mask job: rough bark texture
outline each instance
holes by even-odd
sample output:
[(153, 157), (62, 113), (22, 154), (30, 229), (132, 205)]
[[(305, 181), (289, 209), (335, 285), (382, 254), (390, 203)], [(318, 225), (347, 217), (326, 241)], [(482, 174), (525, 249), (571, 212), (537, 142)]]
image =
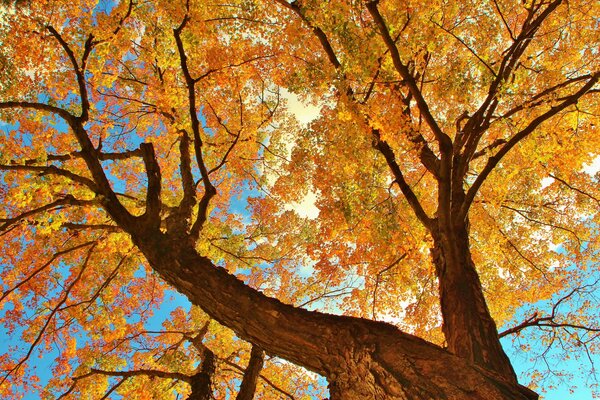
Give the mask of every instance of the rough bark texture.
[(392, 325), (363, 319), (312, 312), (286, 305), (247, 286), (225, 270), (214, 266), (210, 260), (198, 254), (191, 245), (156, 231), (152, 233), (147, 232), (132, 237), (152, 266), (165, 280), (188, 297), (192, 303), (200, 306), (214, 319), (234, 330), (240, 337), (259, 346), (268, 352), (310, 369), (326, 377), (330, 384), (331, 399), (479, 399), (483, 400), (506, 399), (536, 399), (537, 395), (513, 381), (506, 380), (501, 374), (491, 372), (426, 341), (400, 331)]
[(197, 373), (190, 378), (191, 393), (187, 400), (211, 400), (212, 396), (212, 380), (216, 367), (214, 353), (206, 348), (203, 353), (203, 358), (200, 369)]
[(517, 377), (499, 341), (497, 328), (488, 310), (480, 280), (470, 253), (467, 222), (455, 224), (452, 230), (439, 230), (433, 234), (434, 244), (432, 255), (438, 277), (441, 307), (444, 322), (443, 329), (449, 351), (469, 361), (474, 364), (495, 372), (502, 376), (506, 380), (517, 383)]
[(264, 362), (264, 352), (259, 346), (253, 346), (251, 352), (250, 359), (242, 380), (236, 400), (252, 400), (255, 394), (257, 382)]

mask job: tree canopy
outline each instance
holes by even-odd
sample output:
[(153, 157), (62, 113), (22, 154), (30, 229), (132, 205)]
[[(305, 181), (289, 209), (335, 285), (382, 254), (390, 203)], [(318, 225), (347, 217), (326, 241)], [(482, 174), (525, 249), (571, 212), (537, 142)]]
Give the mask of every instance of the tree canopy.
[[(0, 356), (0, 398), (16, 398), (27, 391), (49, 398), (234, 398), (312, 398), (325, 395), (320, 375), (327, 380), (331, 399), (534, 399), (548, 385), (567, 385), (568, 373), (550, 359), (580, 358), (592, 385), (599, 344), (600, 221), (599, 156), (600, 3), (586, 0), (396, 1), (331, 0), (129, 1), (90, 0), (42, 1), (4, 2), (0, 7), (0, 200), (1, 321), (5, 335), (15, 338)], [(506, 353), (525, 353), (532, 365), (531, 374), (518, 378)], [(172, 289), (186, 296), (195, 307), (162, 311)], [(50, 379), (42, 379), (35, 360), (40, 355), (53, 359)], [(299, 104), (314, 111), (303, 120)]]

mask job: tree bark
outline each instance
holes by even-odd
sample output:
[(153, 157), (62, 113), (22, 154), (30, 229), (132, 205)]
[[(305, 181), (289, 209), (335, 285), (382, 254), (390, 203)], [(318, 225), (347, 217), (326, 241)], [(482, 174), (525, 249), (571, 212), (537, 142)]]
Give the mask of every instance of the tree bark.
[(198, 372), (190, 378), (191, 393), (187, 400), (211, 400), (212, 396), (212, 380), (216, 367), (215, 360), (215, 356), (213, 352), (206, 348), (203, 350), (203, 359), (200, 367), (200, 371)]
[(264, 357), (264, 352), (260, 347), (253, 345), (252, 348), (249, 362), (243, 377), (236, 400), (252, 400), (255, 394), (258, 378), (263, 367)]
[(537, 395), (513, 381), (508, 381), (494, 371), (489, 371), (428, 342), (403, 332), (388, 324), (364, 319), (313, 312), (284, 304), (249, 287), (222, 268), (217, 267), (208, 259), (198, 254), (190, 244), (157, 231), (151, 232), (141, 230), (132, 237), (152, 266), (165, 280), (220, 323), (234, 330), (238, 336), (262, 348), (269, 353), (285, 359), (325, 376), (329, 382), (332, 400), (373, 399), (479, 399), (483, 400), (536, 399)]
[(468, 221), (452, 223), (452, 229), (445, 229), (441, 226), (433, 232), (434, 246), (431, 251), (439, 283), (440, 300), (443, 319), (443, 330), (447, 343), (448, 350), (473, 364), (495, 372), (507, 381), (517, 383), (517, 378), (511, 364), (500, 343), (496, 325), (491, 316), (485, 300), (480, 280), (471, 256), (469, 244)]

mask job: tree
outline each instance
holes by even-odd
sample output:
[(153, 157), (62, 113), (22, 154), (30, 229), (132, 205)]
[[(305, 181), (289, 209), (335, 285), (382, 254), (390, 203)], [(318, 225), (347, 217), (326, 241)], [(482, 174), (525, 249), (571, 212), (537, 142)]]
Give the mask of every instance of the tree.
[[(208, 315), (253, 345), (255, 360), (261, 350), (327, 377), (331, 399), (535, 399), (538, 395), (520, 384), (498, 338), (542, 327), (545, 334), (594, 352), (599, 328), (593, 317), (595, 280), (598, 274), (598, 179), (581, 170), (598, 156), (598, 5), (594, 2), (533, 1), (443, 2), (237, 0), (221, 4), (187, 0), (174, 2), (24, 2), (2, 12), (2, 109), (7, 128), (1, 146), (3, 188), (2, 245), (4, 324), (10, 332), (20, 332), (28, 346), (17, 359), (4, 355), (2, 385), (5, 396), (24, 379), (29, 358), (37, 347), (60, 347), (59, 362), (49, 393), (106, 395), (106, 375), (163, 379), (159, 390), (189, 390), (168, 382), (186, 381), (193, 387), (210, 387), (214, 369), (212, 352), (202, 342), (201, 317), (173, 316), (174, 331), (183, 332), (186, 323), (196, 327), (178, 340), (197, 344), (202, 364), (192, 376), (195, 360), (184, 351), (168, 361), (118, 348), (133, 335), (147, 337), (143, 326), (167, 286), (181, 292)], [(319, 106), (321, 115), (306, 126), (298, 125), (285, 101), (293, 95)], [(291, 209), (309, 194), (317, 197), (318, 219), (303, 218)], [(499, 334), (497, 324), (507, 324), (527, 304), (537, 307), (539, 301), (550, 301)], [(253, 360), (244, 379), (253, 388), (261, 363)], [(328, 306), (339, 316), (302, 308), (307, 305)], [(174, 340), (165, 330), (155, 340), (164, 347)], [(240, 198), (248, 201), (248, 212), (236, 210)], [(566, 315), (560, 306), (577, 299)], [(135, 373), (117, 372), (124, 367), (138, 368)]]

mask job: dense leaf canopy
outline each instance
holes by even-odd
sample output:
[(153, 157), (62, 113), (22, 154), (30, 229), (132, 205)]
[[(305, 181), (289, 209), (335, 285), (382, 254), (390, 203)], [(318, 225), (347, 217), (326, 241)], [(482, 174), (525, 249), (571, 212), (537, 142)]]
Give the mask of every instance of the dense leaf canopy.
[[(510, 366), (494, 355), (498, 335), (533, 362), (530, 374), (521, 380), (535, 389), (566, 384), (558, 361), (580, 356), (585, 374), (598, 359), (600, 255), (599, 123), (600, 105), (600, 2), (584, 0), (399, 1), (319, 0), (142, 1), (76, 0), (4, 2), (0, 7), (0, 261), (2, 330), (12, 339), (0, 357), (0, 398), (36, 391), (50, 398), (100, 398), (117, 394), (129, 398), (170, 398), (191, 392), (195, 377), (207, 372), (213, 356), (212, 390), (217, 399), (236, 394), (251, 353), (248, 341), (265, 347), (250, 314), (231, 318), (194, 300), (193, 289), (154, 264), (149, 232), (160, 232), (172, 242), (188, 243), (198, 254), (266, 295), (297, 307), (388, 322), (510, 380)], [(322, 380), (286, 360), (280, 350), (269, 348), (256, 393), (263, 398), (307, 398), (324, 394)], [(455, 279), (472, 282), (476, 312), (493, 339), (479, 359), (459, 338), (470, 320), (456, 319), (462, 298)], [(172, 290), (183, 292), (205, 310), (168, 307)], [(449, 242), (462, 242), (467, 268), (455, 273)], [(38, 355), (52, 360), (52, 378), (36, 368)], [(325, 372), (292, 354), (287, 359), (320, 373)], [(227, 304), (230, 294), (214, 295), (207, 302)]]

